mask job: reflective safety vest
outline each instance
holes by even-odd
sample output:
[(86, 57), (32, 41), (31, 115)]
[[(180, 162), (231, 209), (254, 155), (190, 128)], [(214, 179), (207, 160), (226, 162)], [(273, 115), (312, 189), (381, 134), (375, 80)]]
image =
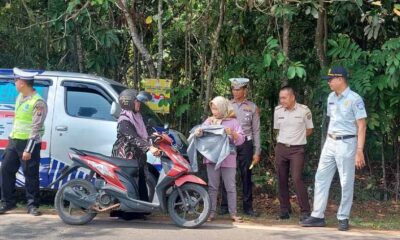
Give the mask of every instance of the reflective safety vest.
[[(37, 94), (32, 95), (31, 99), (28, 100), (22, 103), (20, 103), (23, 94), (19, 94), (16, 101), (15, 108), (15, 114), (13, 127), (10, 136), (13, 139), (18, 139), (25, 140), (29, 139), (33, 126), (32, 122), (34, 106), (38, 100), (42, 100), (41, 95)], [(41, 130), (41, 136), (44, 132), (44, 125)]]

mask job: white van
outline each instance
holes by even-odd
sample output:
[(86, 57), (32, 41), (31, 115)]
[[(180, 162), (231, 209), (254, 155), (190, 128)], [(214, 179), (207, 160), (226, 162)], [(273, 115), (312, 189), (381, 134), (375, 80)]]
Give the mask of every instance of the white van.
[[(85, 74), (65, 72), (39, 71), (41, 73), (35, 77), (34, 89), (47, 101), (48, 113), (45, 123), (45, 132), (42, 141), (40, 173), (40, 188), (45, 188), (60, 175), (60, 171), (65, 165), (70, 163), (68, 152), (71, 147), (97, 152), (109, 156), (116, 138), (117, 120), (120, 110), (118, 102), (118, 95), (127, 87), (115, 81), (101, 77)], [(8, 143), (8, 138), (13, 124), (15, 100), (18, 94), (15, 88), (12, 69), (0, 69), (0, 165), (5, 148)], [(142, 114), (146, 123), (151, 123), (161, 128), (163, 124), (158, 116), (146, 106), (142, 104)], [(178, 150), (186, 154), (186, 140), (184, 136), (175, 130), (168, 130), (173, 139)], [(70, 179), (84, 177), (85, 172), (77, 172), (72, 174), (66, 179), (51, 187), (57, 188)], [(24, 187), (24, 178), (21, 169), (17, 175), (17, 186)], [(157, 177), (161, 166), (153, 166), (149, 170)], [(38, 72), (36, 69), (31, 72)]]

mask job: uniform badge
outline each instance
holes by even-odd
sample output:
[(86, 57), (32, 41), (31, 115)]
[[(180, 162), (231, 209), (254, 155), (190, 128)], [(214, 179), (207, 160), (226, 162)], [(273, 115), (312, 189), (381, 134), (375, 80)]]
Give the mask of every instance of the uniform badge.
[(42, 116), (44, 109), (44, 108), (40, 106), (41, 107), (36, 107), (36, 115), (38, 116)]
[(306, 115), (307, 119), (310, 120), (312, 116), (311, 112), (308, 112)]
[(253, 109), (249, 106), (245, 106), (243, 109), (244, 111), (251, 112), (252, 110)]
[(351, 100), (347, 100), (344, 102), (344, 106), (347, 107), (351, 104)]

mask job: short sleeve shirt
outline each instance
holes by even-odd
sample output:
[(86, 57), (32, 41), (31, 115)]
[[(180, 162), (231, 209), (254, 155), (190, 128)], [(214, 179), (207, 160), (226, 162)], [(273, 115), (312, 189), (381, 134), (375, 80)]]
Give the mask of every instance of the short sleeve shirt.
[(333, 92), (328, 96), (327, 109), (327, 114), (330, 118), (328, 130), (328, 134), (343, 135), (357, 135), (357, 125), (356, 121), (367, 117), (367, 115), (364, 103), (362, 99), (358, 94), (354, 92), (348, 87), (344, 92), (339, 95)]
[(300, 104), (296, 103), (293, 109), (289, 110), (280, 105), (275, 108), (274, 117), (274, 129), (279, 129), (277, 140), (280, 143), (294, 145), (303, 145), (307, 143), (306, 136), (306, 129), (312, 129), (313, 127), (312, 115), (310, 110), (307, 106)]

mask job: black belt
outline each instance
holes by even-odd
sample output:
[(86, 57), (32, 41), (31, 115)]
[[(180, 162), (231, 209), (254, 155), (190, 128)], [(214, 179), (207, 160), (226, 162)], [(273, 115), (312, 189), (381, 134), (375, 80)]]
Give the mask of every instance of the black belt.
[(348, 139), (356, 137), (356, 135), (345, 135), (339, 136), (332, 134), (328, 134), (329, 137), (335, 140), (341, 140)]
[(282, 145), (289, 148), (292, 147), (301, 147), (306, 145), (296, 145), (286, 144), (278, 142), (278, 144)]

